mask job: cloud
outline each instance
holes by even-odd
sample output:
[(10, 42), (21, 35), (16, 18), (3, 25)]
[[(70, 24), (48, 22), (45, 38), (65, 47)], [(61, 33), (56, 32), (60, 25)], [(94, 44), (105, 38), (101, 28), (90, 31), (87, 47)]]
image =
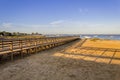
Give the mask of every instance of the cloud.
[(4, 23), (3, 22), (2, 27), (7, 28), (9, 28), (13, 26), (13, 24), (11, 23)]
[(82, 13), (83, 11), (82, 7), (81, 9), (80, 7), (79, 12)]
[(64, 20), (57, 20), (59, 21), (54, 21), (49, 24), (53, 25), (58, 25), (64, 23)]
[(50, 23), (44, 24), (35, 24), (29, 25), (31, 24), (27, 25), (29, 24), (22, 24), (8, 23), (4, 23), (0, 24), (1, 27), (0, 28), (1, 31), (5, 31), (18, 32), (27, 32), (29, 33), (34, 32), (45, 33), (49, 34), (50, 33), (59, 33), (57, 34), (62, 33), (62, 34), (65, 33), (86, 33), (84, 34), (91, 33), (117, 33), (117, 32), (119, 33), (120, 26), (119, 23), (117, 24), (118, 23), (114, 24), (103, 23), (99, 22), (101, 23), (93, 22), (81, 21), (65, 20), (57, 20), (59, 21), (54, 21)]
[(90, 11), (86, 8), (83, 10), (86, 12)]
[(88, 9), (86, 8), (79, 8), (79, 13), (84, 14), (88, 12)]

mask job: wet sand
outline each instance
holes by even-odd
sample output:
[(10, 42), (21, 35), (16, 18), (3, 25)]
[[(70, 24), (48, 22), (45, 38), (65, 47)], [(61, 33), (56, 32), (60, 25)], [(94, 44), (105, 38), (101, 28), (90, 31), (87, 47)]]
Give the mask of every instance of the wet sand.
[[(79, 45), (80, 41), (75, 41), (77, 42), (74, 42), (61, 46), (48, 50), (40, 52), (40, 53), (29, 56), (22, 59), (19, 59), (12, 62), (7, 62), (3, 64), (0, 65), (0, 80), (120, 80), (120, 52), (116, 52), (114, 56), (113, 57), (114, 52), (106, 51), (107, 52), (96, 50), (89, 50), (77, 48), (74, 48)], [(88, 44), (85, 41), (85, 45), (83, 43), (83, 47), (84, 46)], [(89, 44), (92, 45), (94, 44)]]

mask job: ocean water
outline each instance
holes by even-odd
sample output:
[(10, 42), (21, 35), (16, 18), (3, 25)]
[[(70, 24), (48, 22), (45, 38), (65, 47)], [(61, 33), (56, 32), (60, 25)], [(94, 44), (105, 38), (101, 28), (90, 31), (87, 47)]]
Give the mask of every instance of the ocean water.
[(96, 34), (92, 35), (83, 35), (85, 34), (79, 36), (82, 38), (96, 38), (105, 39), (116, 40), (120, 40), (120, 35), (94, 35)]

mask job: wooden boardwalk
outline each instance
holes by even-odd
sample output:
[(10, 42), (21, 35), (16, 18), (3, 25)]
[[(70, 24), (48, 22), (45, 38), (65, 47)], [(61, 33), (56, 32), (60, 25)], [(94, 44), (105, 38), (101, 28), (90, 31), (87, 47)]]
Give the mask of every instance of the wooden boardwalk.
[(61, 45), (78, 39), (80, 38), (76, 37), (50, 37), (48, 38), (43, 38), (29, 39), (21, 39), (23, 40), (18, 39), (14, 40), (16, 39), (12, 40), (2, 40), (0, 43), (0, 59), (1, 61), (4, 56), (7, 57), (9, 56), (12, 61), (14, 59), (14, 55), (20, 54), (22, 58), (24, 54), (29, 54), (36, 53), (42, 50), (47, 49)]

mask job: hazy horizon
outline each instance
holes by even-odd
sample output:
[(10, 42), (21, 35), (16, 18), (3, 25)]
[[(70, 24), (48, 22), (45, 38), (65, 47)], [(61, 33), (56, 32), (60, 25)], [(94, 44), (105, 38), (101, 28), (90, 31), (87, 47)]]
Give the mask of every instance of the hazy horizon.
[(0, 31), (19, 32), (24, 32), (28, 33), (37, 32), (43, 34), (120, 34), (120, 30), (119, 32), (120, 26), (120, 22), (119, 24), (120, 18), (120, 0), (0, 0)]

